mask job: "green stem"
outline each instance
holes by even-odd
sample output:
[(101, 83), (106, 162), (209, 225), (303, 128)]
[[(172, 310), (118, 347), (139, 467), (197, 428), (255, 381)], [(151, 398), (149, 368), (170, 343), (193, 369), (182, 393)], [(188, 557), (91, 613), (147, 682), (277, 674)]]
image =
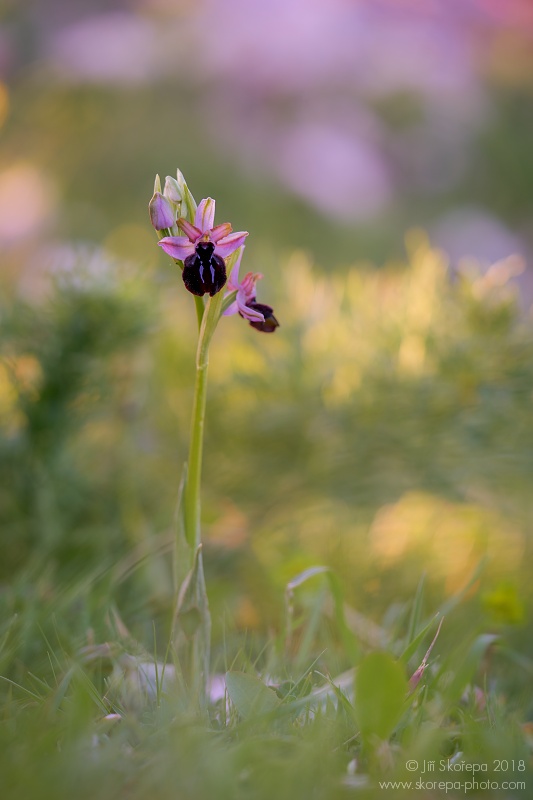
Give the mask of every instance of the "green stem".
[(197, 366), (193, 407), (191, 438), (189, 450), (188, 475), (185, 496), (185, 531), (187, 540), (194, 553), (200, 542), (200, 514), (201, 510), (200, 499), (200, 494), (203, 442), (207, 388), (207, 377), (208, 359), (203, 365)]
[(196, 374), (188, 464), (187, 483), (185, 491), (184, 527), (187, 540), (194, 554), (201, 542), (201, 530), (200, 525), (201, 507), (200, 496), (204, 429), (205, 425), (205, 416), (209, 354), (209, 346), (220, 315), (224, 292), (220, 292), (210, 299), (203, 313), (199, 334), (196, 362)]
[(204, 311), (205, 310), (203, 298), (198, 296), (194, 296), (198, 325), (198, 329), (200, 330), (203, 319)]

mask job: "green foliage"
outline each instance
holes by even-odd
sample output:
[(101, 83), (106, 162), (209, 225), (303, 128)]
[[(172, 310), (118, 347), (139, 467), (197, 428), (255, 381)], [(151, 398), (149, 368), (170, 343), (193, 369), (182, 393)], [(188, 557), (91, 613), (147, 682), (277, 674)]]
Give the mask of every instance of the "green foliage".
[(355, 710), (363, 740), (371, 740), (374, 736), (384, 741), (388, 739), (398, 723), (403, 712), (407, 693), (407, 683), (402, 665), (395, 661), (386, 653), (375, 652), (370, 654), (362, 661), (357, 670), (355, 681)]
[(280, 705), (280, 701), (276, 694), (256, 677), (242, 672), (229, 671), (225, 677), (226, 685), (229, 697), (240, 715), (245, 719), (274, 711)]
[[(223, 319), (214, 341), (210, 367), (213, 392), (208, 409), (203, 564), (213, 620), (212, 699), (201, 712), (190, 701), (191, 682), (173, 637), (173, 571), (182, 584), (183, 558), (171, 563), (175, 534), (171, 524), (187, 442), (192, 382), (194, 312), (162, 278), (155, 297), (146, 279), (112, 285), (59, 284), (51, 300), (35, 305), (6, 301), (2, 310), (0, 493), (3, 528), (0, 647), (1, 696), (0, 767), (5, 798), (122, 797), (343, 797), (356, 786), (369, 798), (379, 792), (379, 779), (405, 780), (408, 759), (514, 760), (529, 765), (531, 591), (526, 571), (531, 490), (533, 339), (530, 325), (497, 271), (449, 279), (442, 259), (421, 237), (409, 239), (410, 264), (376, 272), (353, 270), (342, 280), (325, 278), (301, 255), (293, 257), (280, 277), (276, 311), (283, 325), (274, 337), (261, 337), (238, 318)], [(204, 579), (198, 560), (180, 602), (192, 636)], [(407, 682), (423, 662), (443, 615), (446, 620), (414, 688)]]

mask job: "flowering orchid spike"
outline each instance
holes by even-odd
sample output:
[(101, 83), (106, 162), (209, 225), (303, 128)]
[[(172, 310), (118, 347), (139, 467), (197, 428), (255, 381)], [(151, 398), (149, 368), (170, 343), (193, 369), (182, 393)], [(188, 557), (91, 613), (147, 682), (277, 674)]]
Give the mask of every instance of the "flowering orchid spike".
[(196, 209), (193, 223), (181, 216), (176, 223), (185, 236), (171, 236), (162, 238), (159, 244), (166, 253), (175, 259), (184, 261), (183, 279), (186, 287), (190, 292), (201, 297), (206, 293), (212, 296), (221, 290), (226, 283), (226, 269), (224, 259), (241, 247), (248, 236), (248, 232), (233, 232), (230, 223), (224, 223), (214, 227), (215, 202), (212, 198), (205, 198)]
[(237, 313), (249, 322), (252, 327), (262, 332), (271, 333), (280, 325), (274, 315), (272, 307), (256, 302), (256, 282), (263, 277), (261, 273), (247, 273), (241, 282), (239, 279), (239, 272), (244, 246), (243, 246), (233, 269), (228, 285), (229, 292), (236, 292), (235, 301), (229, 305), (223, 314), (230, 315)]

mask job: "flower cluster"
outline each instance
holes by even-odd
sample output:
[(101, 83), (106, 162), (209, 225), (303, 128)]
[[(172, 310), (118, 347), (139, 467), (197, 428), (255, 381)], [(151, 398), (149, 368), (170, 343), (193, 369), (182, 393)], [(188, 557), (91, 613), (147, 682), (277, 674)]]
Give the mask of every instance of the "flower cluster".
[[(193, 294), (201, 297), (206, 294), (212, 297), (227, 286), (226, 295), (229, 303), (223, 314), (228, 315), (238, 313), (256, 329), (263, 332), (273, 332), (279, 325), (270, 306), (257, 302), (255, 284), (263, 275), (249, 272), (239, 282), (239, 271), (244, 249), (244, 242), (249, 233), (244, 231), (234, 232), (230, 223), (214, 225), (215, 201), (211, 198), (203, 199), (197, 207), (180, 171), (176, 180), (168, 176), (162, 193), (158, 176), (149, 206), (150, 218), (153, 226), (159, 234), (163, 234), (158, 243), (161, 248), (176, 261), (183, 264), (182, 275), (186, 289)], [(225, 259), (239, 250), (236, 262), (228, 279)]]

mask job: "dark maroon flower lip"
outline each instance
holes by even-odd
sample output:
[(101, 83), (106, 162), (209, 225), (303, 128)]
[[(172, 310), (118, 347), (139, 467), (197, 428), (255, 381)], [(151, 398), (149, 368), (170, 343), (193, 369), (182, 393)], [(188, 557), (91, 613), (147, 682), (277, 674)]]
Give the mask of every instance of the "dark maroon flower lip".
[(279, 325), (279, 323), (273, 313), (273, 308), (268, 305), (255, 302), (255, 299), (248, 303), (247, 307), (252, 310), (258, 312), (263, 315), (264, 321), (249, 321), (250, 326), (262, 332), (270, 333), (274, 332)]
[(182, 275), (185, 286), (193, 295), (202, 296), (207, 293), (212, 297), (221, 290), (226, 282), (226, 269), (224, 259), (215, 253), (215, 243), (200, 241), (195, 246), (195, 253), (187, 257), (184, 262), (184, 267)]

